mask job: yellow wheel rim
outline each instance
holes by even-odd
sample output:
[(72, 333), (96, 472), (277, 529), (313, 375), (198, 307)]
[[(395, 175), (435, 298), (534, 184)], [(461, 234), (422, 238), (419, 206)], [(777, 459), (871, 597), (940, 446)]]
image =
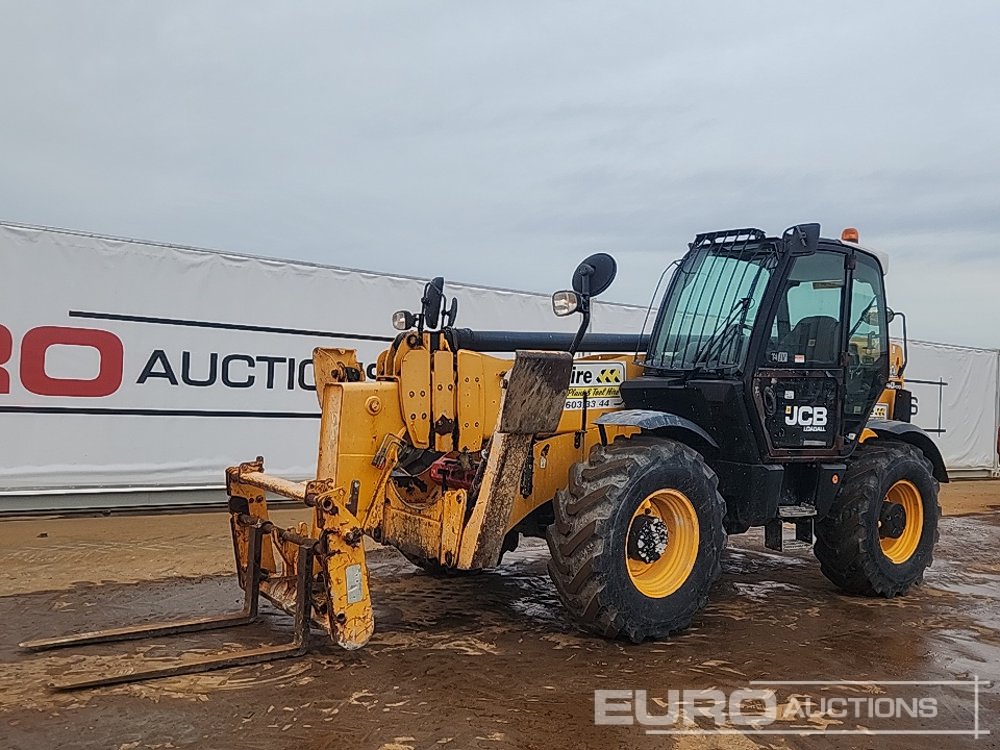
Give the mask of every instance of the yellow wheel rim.
[[(641, 593), (650, 598), (664, 598), (676, 592), (688, 578), (696, 562), (699, 548), (699, 522), (694, 506), (685, 494), (677, 490), (663, 489), (650, 494), (637, 508), (630, 521), (626, 542), (625, 556), (628, 573), (632, 582)], [(658, 557), (647, 562), (629, 555), (629, 542), (638, 531), (640, 525), (649, 526), (651, 522), (661, 529), (665, 526), (666, 534), (666, 546), (659, 553)]]
[(901, 480), (890, 488), (884, 501), (901, 505), (905, 511), (906, 519), (901, 535), (897, 538), (883, 537), (879, 539), (883, 554), (895, 564), (901, 564), (909, 560), (918, 548), (923, 529), (924, 519), (922, 497), (916, 486), (908, 480)]

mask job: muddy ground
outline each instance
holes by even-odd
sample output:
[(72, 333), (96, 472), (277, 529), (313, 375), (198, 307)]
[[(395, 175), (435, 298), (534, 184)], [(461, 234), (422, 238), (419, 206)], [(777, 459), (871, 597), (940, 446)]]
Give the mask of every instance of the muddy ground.
[[(565, 621), (545, 572), (545, 545), (526, 543), (495, 573), (441, 581), (416, 570), (390, 550), (371, 554), (378, 631), (362, 652), (341, 652), (315, 631), (309, 656), (269, 664), (79, 693), (50, 693), (45, 686), (54, 678), (131, 669), (184, 653), (204, 653), (276, 642), (290, 635), (288, 618), (267, 608), (261, 623), (239, 629), (36, 655), (20, 651), (15, 644), (26, 638), (238, 608), (241, 594), (232, 575), (226, 516), (213, 513), (140, 517), (45, 519), (0, 522), (0, 748), (449, 748), (693, 748), (820, 747), (935, 748), (1000, 746), (1000, 481), (946, 486), (939, 552), (924, 584), (905, 598), (888, 601), (843, 596), (828, 583), (806, 548), (779, 555), (762, 549), (758, 532), (733, 538), (711, 603), (688, 632), (667, 642), (632, 645), (608, 642), (579, 633)], [(979, 690), (980, 729), (993, 730), (990, 736), (792, 736), (743, 733), (709, 736), (647, 736), (640, 725), (594, 726), (594, 689), (648, 689), (651, 713), (664, 710), (670, 689), (746, 688), (751, 680), (969, 680), (976, 676), (994, 683)], [(938, 717), (864, 723), (815, 718), (792, 723), (804, 731), (905, 727), (922, 730), (971, 730), (976, 691), (969, 686), (859, 686), (845, 688), (856, 696), (937, 697)], [(820, 697), (828, 687), (777, 688), (782, 707), (794, 693)]]

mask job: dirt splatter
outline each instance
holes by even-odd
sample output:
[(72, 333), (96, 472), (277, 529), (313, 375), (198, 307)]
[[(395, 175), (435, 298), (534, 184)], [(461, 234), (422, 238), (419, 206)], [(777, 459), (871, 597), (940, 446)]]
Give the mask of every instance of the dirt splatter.
[[(2, 530), (4, 573), (18, 583), (17, 594), (0, 598), (0, 746), (20, 749), (78, 747), (137, 748), (183, 747), (310, 748), (690, 748), (817, 747), (816, 737), (734, 735), (685, 737), (645, 735), (639, 726), (594, 726), (594, 689), (646, 690), (661, 699), (669, 689), (736, 689), (756, 680), (949, 680), (1000, 677), (1000, 513), (943, 519), (936, 560), (923, 585), (904, 598), (887, 601), (843, 596), (822, 576), (808, 549), (781, 555), (763, 549), (756, 533), (733, 538), (724, 560), (724, 573), (710, 603), (688, 632), (669, 641), (634, 646), (583, 635), (566, 621), (545, 572), (545, 545), (528, 542), (496, 572), (442, 581), (420, 572), (389, 550), (372, 554), (372, 581), (378, 627), (370, 645), (357, 653), (339, 650), (316, 631), (308, 656), (257, 666), (79, 693), (52, 694), (45, 685), (56, 677), (116, 670), (187, 654), (251, 647), (291, 637), (289, 618), (268, 608), (261, 622), (239, 629), (37, 655), (21, 652), (15, 644), (30, 637), (238, 608), (242, 596), (228, 567), (228, 554), (182, 557), (152, 523), (148, 539), (160, 538), (151, 562), (95, 569), (98, 553), (80, 555), (83, 529), (72, 540), (50, 522), (45, 541), (30, 532), (13, 544), (10, 530)], [(820, 740), (828, 746), (923, 748), (960, 747), (961, 737), (848, 737)], [(209, 513), (200, 515), (193, 531), (175, 527), (177, 550), (208, 543), (229, 544), (225, 530), (208, 532)], [(1000, 685), (980, 688), (981, 725), (995, 731), (1000, 712)], [(20, 565), (45, 572), (44, 578), (18, 568), (19, 552), (43, 542), (66, 547)], [(951, 719), (970, 716), (973, 694), (956, 694)], [(142, 583), (80, 583), (67, 588), (66, 582), (115, 576)], [(200, 577), (162, 579), (163, 569), (200, 572)]]

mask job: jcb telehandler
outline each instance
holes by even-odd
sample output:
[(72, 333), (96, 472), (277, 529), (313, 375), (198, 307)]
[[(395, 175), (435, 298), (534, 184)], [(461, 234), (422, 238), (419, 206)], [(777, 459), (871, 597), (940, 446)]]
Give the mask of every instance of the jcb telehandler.
[[(767, 546), (781, 550), (783, 524), (794, 525), (796, 540), (813, 544), (824, 575), (848, 593), (890, 597), (907, 592), (931, 562), (939, 515), (937, 483), (949, 481), (940, 453), (927, 434), (909, 422), (911, 400), (903, 385), (903, 350), (890, 342), (883, 278), (886, 261), (846, 232), (841, 240), (821, 239), (819, 224), (793, 225), (778, 238), (753, 228), (699, 234), (673, 268), (648, 335), (587, 334), (591, 299), (606, 290), (617, 270), (613, 258), (601, 253), (584, 260), (573, 277), (573, 289), (552, 296), (556, 315), (583, 314), (578, 334), (470, 330), (454, 327), (457, 303), (446, 304), (443, 278), (427, 284), (419, 312), (400, 311), (392, 321), (400, 333), (378, 359), (376, 379), (369, 381), (351, 349), (316, 349), (313, 361), (322, 412), (316, 478), (303, 484), (267, 475), (261, 458), (226, 470), (237, 572), (246, 596), (243, 612), (179, 623), (147, 625), (22, 644), (35, 649), (201, 630), (248, 622), (256, 617), (258, 594), (296, 617), (294, 643), (145, 671), (68, 683), (62, 687), (90, 686), (245, 664), (303, 652), (311, 625), (320, 626), (348, 650), (365, 645), (375, 628), (363, 538), (394, 547), (425, 570), (443, 574), (495, 567), (521, 536), (546, 537), (551, 554), (549, 573), (570, 616), (589, 631), (636, 641), (667, 636), (688, 627), (718, 578), (726, 536), (763, 526)], [(287, 530), (268, 521), (267, 492), (298, 500), (312, 509), (311, 520)]]

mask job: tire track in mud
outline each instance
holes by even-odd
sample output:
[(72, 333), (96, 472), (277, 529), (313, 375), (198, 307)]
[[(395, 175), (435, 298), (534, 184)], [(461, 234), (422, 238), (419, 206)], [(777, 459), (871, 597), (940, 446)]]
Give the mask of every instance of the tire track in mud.
[[(662, 740), (643, 736), (635, 727), (593, 727), (594, 688), (743, 687), (754, 678), (864, 677), (935, 679), (977, 673), (986, 678), (1000, 660), (1000, 562), (981, 553), (1000, 543), (1000, 516), (943, 519), (940, 551), (924, 585), (905, 598), (886, 601), (842, 596), (822, 577), (808, 550), (779, 555), (764, 549), (751, 536), (735, 537), (725, 557), (721, 583), (691, 631), (668, 641), (633, 646), (580, 634), (565, 618), (545, 573), (546, 551), (529, 542), (506, 560), (504, 568), (478, 576), (443, 580), (424, 574), (387, 550), (370, 556), (377, 628), (370, 646), (358, 652), (342, 652), (316, 631), (306, 658), (76, 694), (50, 695), (44, 689), (45, 682), (72, 672), (116, 670), (185, 653), (198, 653), (277, 642), (290, 636), (290, 618), (268, 609), (262, 623), (235, 630), (41, 655), (19, 653), (14, 644), (27, 637), (238, 608), (241, 594), (232, 575), (81, 587), (0, 598), (0, 724), (10, 747), (104, 746), (211, 745), (211, 737), (247, 747), (273, 747), (295, 743), (303, 748), (364, 747), (664, 747)], [(1000, 697), (995, 687), (981, 698), (994, 724), (1000, 715)], [(918, 737), (905, 743), (880, 742), (880, 747), (941, 748)], [(808, 740), (774, 741), (774, 746), (814, 747)], [(727, 747), (757, 747), (750, 739), (736, 737)], [(681, 747), (708, 747), (707, 741), (696, 737)]]

